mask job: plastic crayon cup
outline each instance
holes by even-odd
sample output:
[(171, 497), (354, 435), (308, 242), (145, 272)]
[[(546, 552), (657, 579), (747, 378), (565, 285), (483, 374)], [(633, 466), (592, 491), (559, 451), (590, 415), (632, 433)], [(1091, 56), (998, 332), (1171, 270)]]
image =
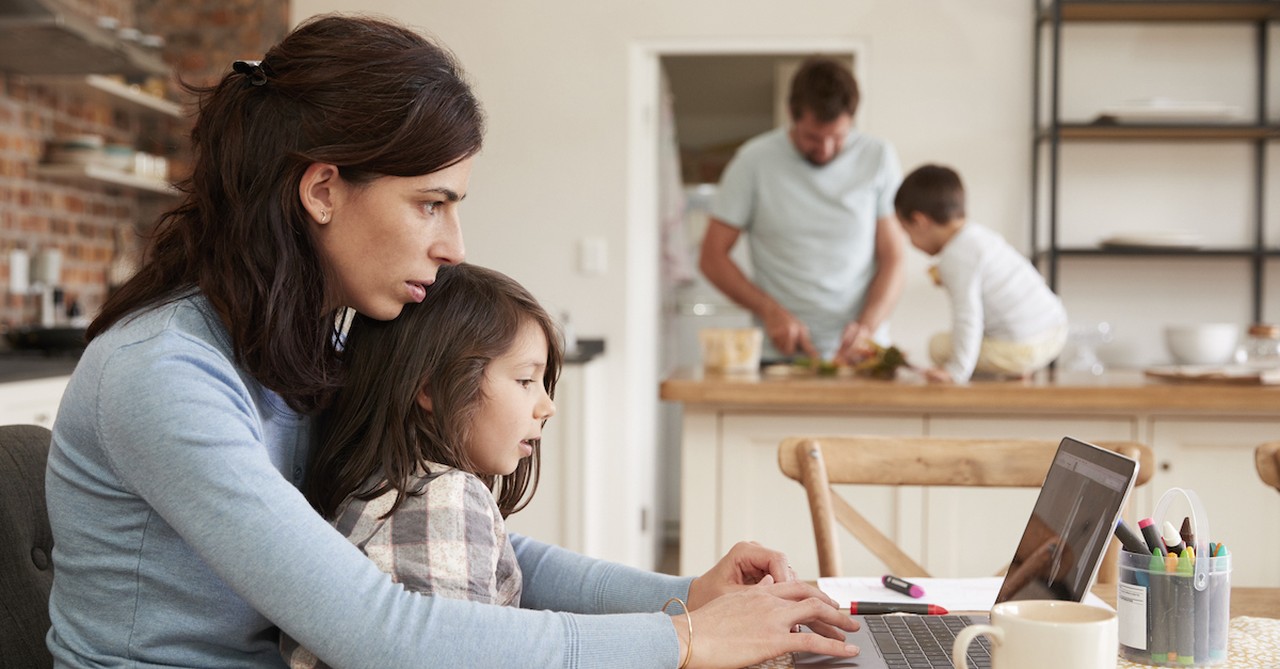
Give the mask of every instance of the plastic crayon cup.
[(1224, 663), (1227, 658), (1230, 613), (1231, 557), (1230, 553), (1214, 555), (1209, 546), (1207, 518), (1193, 491), (1173, 488), (1161, 499), (1154, 518), (1160, 519), (1172, 493), (1183, 493), (1191, 503), (1197, 521), (1195, 546), (1181, 556), (1157, 556), (1120, 551), (1117, 591), (1118, 638), (1121, 656), (1133, 662), (1159, 666), (1197, 667)]

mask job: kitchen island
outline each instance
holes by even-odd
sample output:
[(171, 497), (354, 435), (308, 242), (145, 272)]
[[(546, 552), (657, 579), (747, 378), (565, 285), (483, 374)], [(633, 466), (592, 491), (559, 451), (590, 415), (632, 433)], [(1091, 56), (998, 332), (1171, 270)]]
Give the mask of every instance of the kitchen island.
[[(896, 382), (844, 377), (703, 374), (700, 369), (681, 369), (661, 383), (661, 399), (682, 404), (680, 563), (681, 573), (700, 574), (736, 541), (751, 539), (786, 551), (801, 578), (817, 577), (817, 565), (804, 490), (778, 471), (776, 449), (782, 438), (799, 435), (856, 434), (1057, 439), (1067, 434), (1087, 441), (1136, 440), (1153, 448), (1157, 468), (1150, 483), (1134, 493), (1127, 516), (1132, 522), (1151, 514), (1160, 495), (1171, 486), (1195, 489), (1207, 508), (1212, 540), (1226, 542), (1236, 557), (1232, 583), (1243, 586), (1280, 586), (1280, 495), (1260, 482), (1253, 465), (1253, 448), (1264, 441), (1280, 438), (1280, 387), (1225, 384), (1174, 383), (1147, 379), (1140, 371), (1110, 372), (1101, 376), (1044, 373), (1025, 381), (977, 381), (965, 386), (931, 385), (905, 372)], [(1033, 505), (1036, 491), (866, 486), (855, 492), (845, 491), (861, 510), (936, 576), (973, 576), (993, 573), (1007, 562)], [(842, 550), (847, 574), (880, 575), (884, 567), (846, 537)], [(1176, 504), (1171, 510), (1178, 525), (1186, 509)]]

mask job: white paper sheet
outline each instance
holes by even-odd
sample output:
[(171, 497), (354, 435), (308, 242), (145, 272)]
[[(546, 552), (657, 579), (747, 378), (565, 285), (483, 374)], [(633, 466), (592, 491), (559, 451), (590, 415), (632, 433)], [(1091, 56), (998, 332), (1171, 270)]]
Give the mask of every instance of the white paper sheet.
[[(962, 578), (912, 578), (907, 580), (924, 588), (925, 596), (917, 599), (886, 588), (877, 577), (818, 578), (818, 586), (825, 593), (834, 599), (844, 608), (854, 601), (924, 603), (940, 605), (951, 612), (989, 611), (993, 606), (1004, 577)], [(1084, 603), (1105, 608), (1112, 608), (1091, 592), (1086, 595)]]

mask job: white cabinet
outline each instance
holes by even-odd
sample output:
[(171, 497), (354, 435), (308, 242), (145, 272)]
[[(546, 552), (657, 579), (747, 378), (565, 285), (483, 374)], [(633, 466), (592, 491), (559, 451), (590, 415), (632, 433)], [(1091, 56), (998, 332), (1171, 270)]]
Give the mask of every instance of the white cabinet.
[[(844, 434), (863, 433), (897, 435), (920, 435), (923, 426), (919, 416), (810, 415), (729, 412), (722, 416), (721, 464), (718, 470), (692, 469), (703, 473), (686, 477), (682, 500), (704, 507), (717, 521), (713, 530), (698, 532), (696, 537), (682, 530), (681, 571), (687, 574), (703, 573), (736, 542), (749, 539), (770, 547), (786, 550), (796, 573), (807, 578), (818, 574), (816, 552), (805, 492), (800, 484), (783, 476), (778, 465), (777, 450), (780, 440), (798, 434)], [(881, 486), (859, 486), (858, 509), (894, 539), (899, 531), (910, 533), (918, 529), (918, 489)], [(854, 546), (853, 540), (842, 536), (842, 552), (847, 573), (879, 573), (879, 562)]]
[[(819, 572), (804, 488), (780, 473), (775, 450), (783, 438), (806, 434), (860, 434), (1053, 439), (1071, 435), (1086, 441), (1133, 440), (1150, 445), (1156, 461), (1150, 482), (1132, 494), (1126, 516), (1132, 524), (1151, 514), (1160, 495), (1171, 486), (1193, 488), (1207, 505), (1214, 540), (1226, 542), (1236, 556), (1232, 584), (1244, 586), (1280, 586), (1280, 496), (1257, 479), (1252, 452), (1259, 443), (1280, 438), (1280, 417), (1205, 415), (1194, 418), (1173, 418), (1144, 412), (1099, 414), (1073, 412), (1024, 414), (803, 410), (765, 411), (694, 404), (685, 406), (682, 470), (680, 573), (694, 575), (704, 572), (737, 541), (751, 540), (786, 551), (800, 578), (815, 578)], [(890, 487), (860, 487), (840, 491), (865, 515), (937, 577), (990, 575), (1008, 562), (1036, 499), (1036, 490)], [(844, 573), (870, 575), (882, 574), (884, 566), (841, 531)], [(1185, 515), (1184, 507), (1175, 506), (1171, 513)]]
[[(1233, 556), (1232, 585), (1237, 586), (1274, 586), (1280, 583), (1280, 495), (1260, 481), (1255, 469), (1254, 451), (1258, 444), (1280, 438), (1280, 420), (1249, 418), (1202, 420), (1157, 417), (1151, 420), (1151, 440), (1157, 459), (1155, 476), (1150, 485), (1159, 494), (1171, 487), (1193, 489), (1206, 507), (1211, 533), (1210, 540), (1225, 543)], [(1174, 504), (1169, 513), (1179, 519), (1190, 513), (1185, 504)]]
[(0, 383), (0, 425), (17, 424), (33, 424), (51, 428), (62, 396), (70, 377), (63, 376), (5, 383)]

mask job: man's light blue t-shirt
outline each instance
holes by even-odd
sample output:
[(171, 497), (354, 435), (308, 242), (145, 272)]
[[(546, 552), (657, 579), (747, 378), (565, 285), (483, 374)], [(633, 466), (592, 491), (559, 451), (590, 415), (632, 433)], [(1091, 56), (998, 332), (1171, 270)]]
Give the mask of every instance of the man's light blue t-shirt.
[[(751, 139), (741, 147), (724, 172), (711, 215), (747, 233), (754, 283), (808, 326), (813, 344), (825, 359), (836, 353), (844, 327), (860, 315), (868, 288), (878, 269), (874, 250), (878, 219), (893, 215), (893, 199), (901, 179), (901, 168), (891, 144), (855, 131), (849, 134), (839, 154), (824, 166), (812, 166), (796, 149), (785, 126)], [(766, 339), (765, 358), (781, 357)]]

